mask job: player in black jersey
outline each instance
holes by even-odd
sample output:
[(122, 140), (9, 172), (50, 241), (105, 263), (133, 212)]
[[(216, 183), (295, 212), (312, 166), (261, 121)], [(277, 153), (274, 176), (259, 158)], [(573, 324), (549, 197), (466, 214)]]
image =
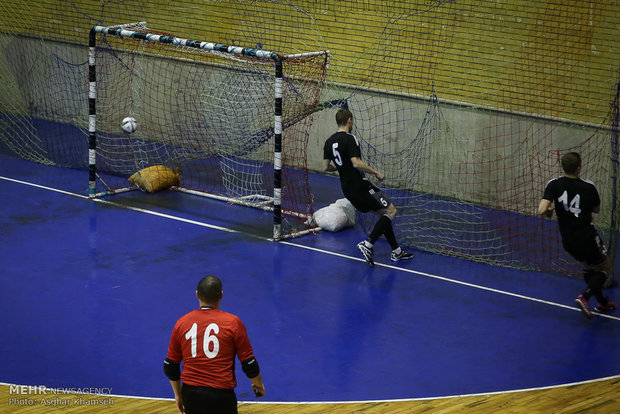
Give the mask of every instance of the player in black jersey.
[(543, 197), (538, 208), (538, 213), (544, 216), (551, 217), (555, 210), (564, 249), (572, 256), (582, 264), (587, 289), (574, 301), (587, 319), (592, 319), (592, 313), (589, 306), (589, 298), (594, 295), (598, 301), (595, 311), (606, 312), (616, 309), (616, 304), (603, 295), (602, 290), (606, 282), (609, 286), (613, 280), (610, 261), (605, 247), (592, 222), (592, 213), (600, 212), (600, 200), (598, 192), (594, 184), (590, 181), (579, 178), (581, 170), (581, 156), (575, 152), (570, 152), (562, 156), (561, 162), (565, 175), (551, 180), (547, 183)]
[(359, 143), (356, 137), (351, 133), (353, 125), (353, 114), (347, 109), (342, 108), (336, 114), (336, 120), (339, 130), (327, 139), (324, 146), (323, 167), (324, 171), (338, 171), (344, 195), (358, 211), (363, 212), (371, 211), (380, 216), (368, 238), (357, 245), (367, 262), (372, 266), (374, 265), (373, 254), (373, 245), (381, 235), (385, 235), (392, 249), (390, 260), (395, 261), (410, 259), (414, 256), (400, 248), (393, 231), (392, 222), (397, 212), (396, 208), (377, 186), (373, 184), (366, 178), (365, 173), (374, 175), (380, 182), (384, 180), (384, 175), (361, 160), (361, 152)]

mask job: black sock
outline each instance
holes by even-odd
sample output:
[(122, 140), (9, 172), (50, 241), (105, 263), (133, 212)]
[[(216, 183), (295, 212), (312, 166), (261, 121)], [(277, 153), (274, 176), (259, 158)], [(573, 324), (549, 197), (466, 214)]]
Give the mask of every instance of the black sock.
[(607, 276), (605, 272), (599, 271), (593, 271), (591, 272), (585, 272), (583, 276), (585, 281), (587, 285), (587, 289), (583, 293), (584, 298), (587, 300), (594, 295), (598, 301), (603, 305), (607, 303), (607, 298), (603, 295), (602, 290), (606, 280)]
[(589, 287), (593, 294), (601, 305), (606, 305), (608, 301), (606, 297), (603, 295), (602, 290), (607, 278), (606, 272), (599, 271), (593, 273), (589, 286)]
[(388, 227), (385, 231), (384, 234), (387, 240), (390, 245), (392, 250), (398, 249), (399, 245), (396, 239), (392, 224), (392, 222), (390, 219), (390, 223)]
[(587, 300), (589, 300), (592, 295), (591, 289), (589, 288), (590, 282), (592, 278), (592, 273), (590, 272), (584, 272), (583, 277), (587, 287), (582, 294), (583, 297)]
[(373, 229), (369, 235), (367, 240), (371, 243), (374, 244), (379, 237), (384, 234), (387, 228), (391, 228), (391, 219), (387, 216), (383, 214), (376, 223)]

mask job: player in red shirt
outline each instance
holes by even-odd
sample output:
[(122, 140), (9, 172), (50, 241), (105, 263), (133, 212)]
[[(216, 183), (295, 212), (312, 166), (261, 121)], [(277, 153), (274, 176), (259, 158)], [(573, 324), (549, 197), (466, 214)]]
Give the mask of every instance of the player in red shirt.
[[(198, 413), (237, 413), (237, 400), (234, 390), (236, 385), (235, 370), (235, 355), (240, 361), (244, 372), (252, 383), (253, 391), (258, 398), (264, 396), (265, 389), (258, 366), (244, 325), (237, 316), (218, 310), (223, 293), (221, 280), (214, 276), (207, 276), (199, 281), (196, 293), (201, 308), (184, 315), (177, 321), (171, 335), (167, 356), (164, 362), (164, 371), (171, 383), (179, 412), (191, 414)], [(181, 373), (181, 360), (184, 367)]]

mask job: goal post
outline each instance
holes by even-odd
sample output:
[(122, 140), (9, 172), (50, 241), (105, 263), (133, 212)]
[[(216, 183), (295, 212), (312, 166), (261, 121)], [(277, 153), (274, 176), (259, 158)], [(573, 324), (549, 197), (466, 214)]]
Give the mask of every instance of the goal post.
[[(180, 183), (172, 189), (273, 212), (273, 239), (278, 240), (319, 230), (311, 225), (313, 210), (309, 184), (306, 152), (309, 132), (322, 90), (329, 61), (329, 51), (288, 54), (253, 48), (187, 39), (148, 29), (144, 22), (117, 26), (93, 26), (89, 38), (89, 197), (94, 198), (135, 189), (126, 178), (147, 167), (161, 165), (180, 172)], [(127, 116), (135, 117), (138, 129), (130, 135), (120, 130), (120, 121)], [(98, 182), (106, 189), (98, 192)]]

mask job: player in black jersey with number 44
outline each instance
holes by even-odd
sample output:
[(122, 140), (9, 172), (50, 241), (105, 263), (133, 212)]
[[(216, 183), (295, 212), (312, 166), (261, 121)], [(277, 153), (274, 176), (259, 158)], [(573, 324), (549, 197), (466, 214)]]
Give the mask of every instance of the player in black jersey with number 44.
[(616, 304), (603, 295), (602, 290), (605, 284), (611, 284), (613, 277), (609, 258), (605, 247), (592, 222), (592, 213), (600, 212), (600, 197), (594, 184), (590, 181), (579, 178), (581, 170), (581, 156), (575, 152), (570, 152), (562, 156), (561, 162), (565, 175), (551, 180), (547, 183), (543, 197), (538, 208), (538, 214), (551, 217), (555, 207), (559, 229), (564, 249), (572, 256), (582, 264), (587, 289), (574, 301), (584, 316), (591, 320), (592, 316), (589, 305), (590, 296), (595, 296), (598, 301), (595, 311), (606, 312), (616, 309)]
[(385, 235), (392, 249), (390, 260), (395, 261), (411, 259), (414, 255), (401, 249), (396, 239), (392, 226), (392, 222), (397, 212), (396, 208), (377, 186), (373, 184), (366, 178), (365, 173), (374, 175), (379, 181), (383, 181), (385, 176), (361, 160), (361, 152), (359, 143), (356, 137), (351, 133), (353, 125), (353, 114), (347, 109), (342, 108), (336, 114), (336, 120), (339, 130), (327, 139), (324, 146), (323, 167), (324, 171), (338, 171), (344, 195), (358, 211), (363, 212), (371, 211), (380, 216), (368, 238), (357, 245), (369, 265), (374, 266), (373, 253), (373, 245), (381, 235)]

